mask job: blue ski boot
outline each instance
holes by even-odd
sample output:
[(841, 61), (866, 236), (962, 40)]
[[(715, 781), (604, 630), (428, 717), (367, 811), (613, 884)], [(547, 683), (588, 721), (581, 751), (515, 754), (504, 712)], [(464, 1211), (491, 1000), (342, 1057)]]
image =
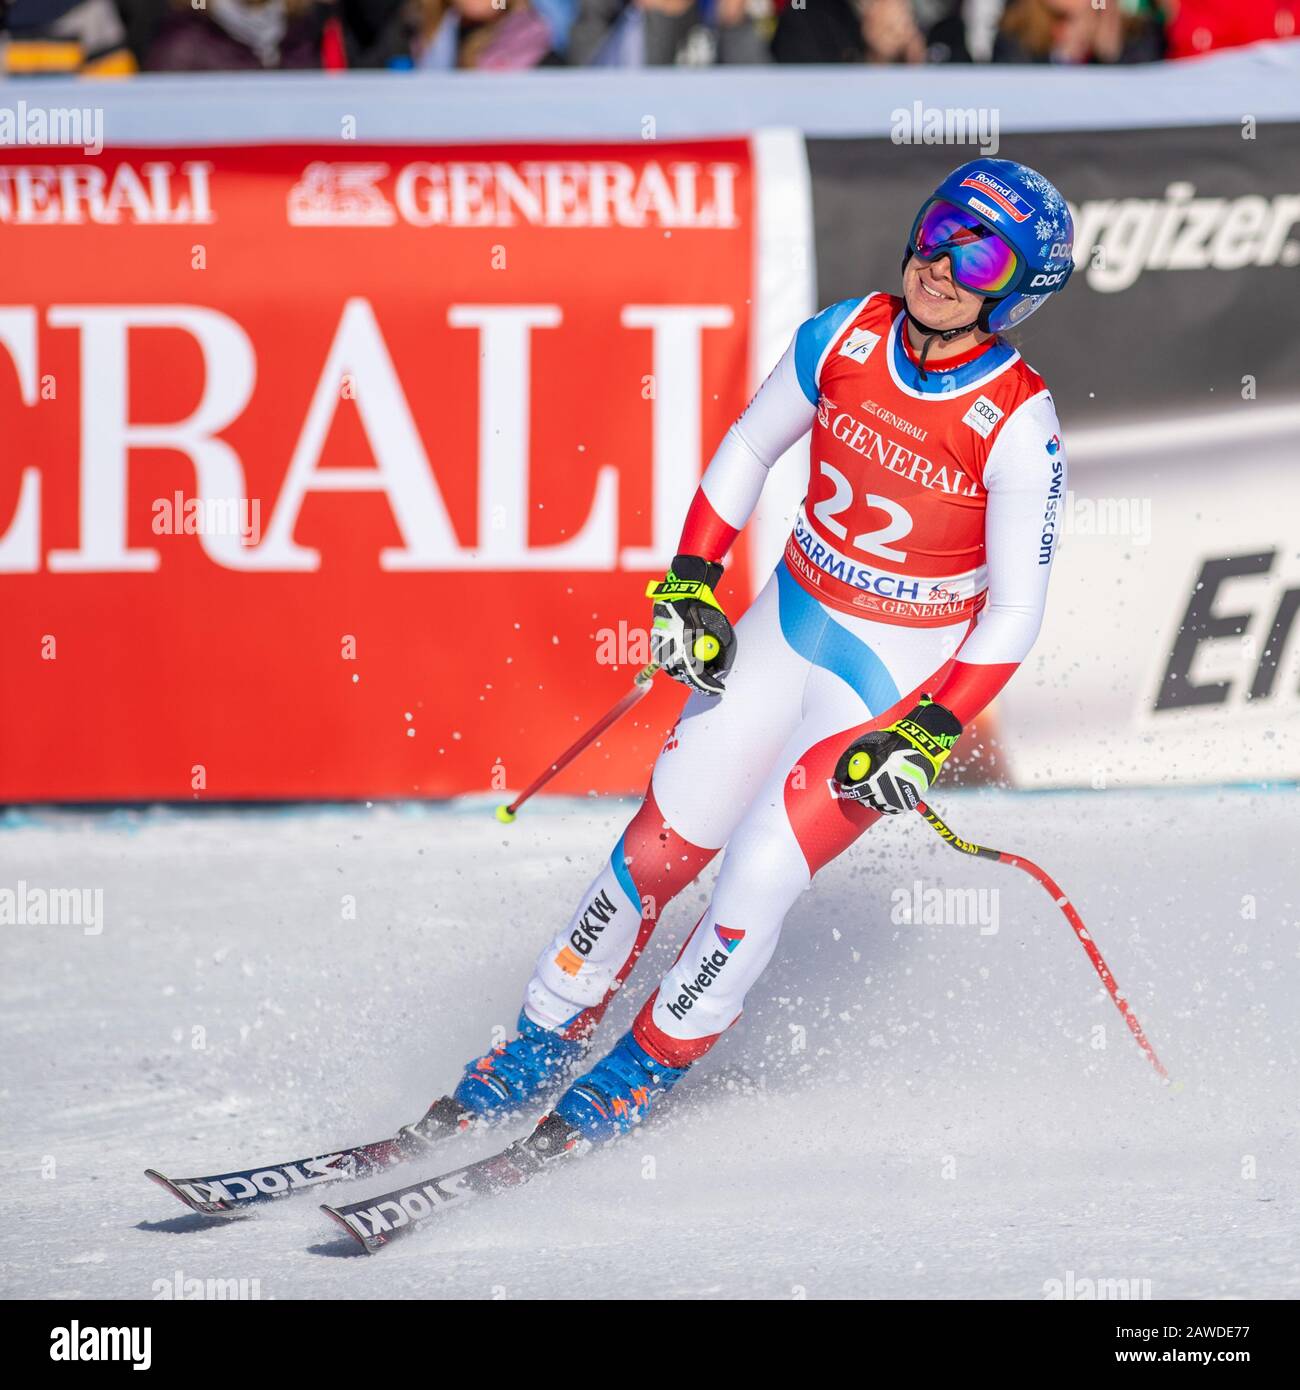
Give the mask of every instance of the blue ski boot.
[(517, 1024), (519, 1035), (467, 1065), (463, 1076), (453, 1093), (454, 1100), (477, 1117), (486, 1118), (509, 1115), (527, 1106), (552, 1086), (559, 1084), (570, 1067), (576, 1063), (586, 1049), (586, 1042), (569, 1040), (533, 1021), (522, 1011)]
[(645, 1117), (654, 1098), (665, 1094), (685, 1075), (688, 1068), (671, 1068), (661, 1063), (643, 1049), (629, 1031), (605, 1058), (571, 1084), (554, 1107), (554, 1112), (591, 1143), (602, 1143), (625, 1132)]

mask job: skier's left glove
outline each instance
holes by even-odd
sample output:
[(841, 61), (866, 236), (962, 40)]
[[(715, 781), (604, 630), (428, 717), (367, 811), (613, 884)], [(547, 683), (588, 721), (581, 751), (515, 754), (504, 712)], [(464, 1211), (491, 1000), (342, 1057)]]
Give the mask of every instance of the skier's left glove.
[(868, 733), (851, 744), (841, 757), (834, 773), (837, 794), (842, 798), (864, 802), (883, 814), (891, 814), (914, 809), (932, 786), (963, 727), (950, 711), (924, 695), (919, 705), (889, 728)]
[(654, 600), (651, 634), (651, 657), (665, 673), (694, 690), (713, 695), (722, 695), (726, 676), (734, 661), (736, 641), (732, 627), (712, 592), (724, 572), (722, 565), (693, 555), (677, 555), (665, 579), (649, 584), (645, 594)]

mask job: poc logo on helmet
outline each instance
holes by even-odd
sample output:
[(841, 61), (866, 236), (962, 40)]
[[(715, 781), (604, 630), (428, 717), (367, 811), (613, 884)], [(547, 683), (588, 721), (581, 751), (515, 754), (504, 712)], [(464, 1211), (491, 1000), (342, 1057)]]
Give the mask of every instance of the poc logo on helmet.
[(1030, 282), (1030, 289), (1049, 286), (1057, 284), (1065, 279), (1067, 271), (1060, 271), (1051, 274), (1041, 273), (1034, 276)]

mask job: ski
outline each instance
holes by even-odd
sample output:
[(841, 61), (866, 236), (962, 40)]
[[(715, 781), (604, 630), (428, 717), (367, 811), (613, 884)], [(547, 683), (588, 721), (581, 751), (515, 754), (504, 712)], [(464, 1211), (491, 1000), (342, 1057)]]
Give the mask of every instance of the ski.
[(392, 1137), (315, 1156), (241, 1170), (196, 1177), (172, 1178), (154, 1169), (146, 1169), (144, 1174), (194, 1211), (203, 1215), (234, 1218), (266, 1203), (332, 1183), (367, 1177), (425, 1154), (435, 1143), (468, 1127), (466, 1112), (449, 1097), (435, 1101), (420, 1121), (404, 1127)]
[(407, 1235), (451, 1207), (516, 1188), (562, 1158), (584, 1152), (591, 1146), (574, 1135), (568, 1123), (551, 1114), (527, 1138), (513, 1142), (505, 1149), (447, 1173), (423, 1179), (384, 1194), (345, 1205), (321, 1204), (321, 1209), (369, 1253), (375, 1253), (398, 1238)]

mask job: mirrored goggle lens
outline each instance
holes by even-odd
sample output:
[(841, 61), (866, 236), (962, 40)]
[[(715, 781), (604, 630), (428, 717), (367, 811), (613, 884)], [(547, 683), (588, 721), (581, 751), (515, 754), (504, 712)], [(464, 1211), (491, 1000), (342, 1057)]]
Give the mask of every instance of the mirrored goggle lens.
[(1014, 280), (1018, 266), (1018, 258), (1013, 248), (966, 210), (942, 201), (936, 201), (927, 208), (917, 228), (913, 249), (923, 260), (932, 260), (945, 253), (950, 257), (954, 279), (965, 288), (984, 293), (995, 294), (1004, 291)]

